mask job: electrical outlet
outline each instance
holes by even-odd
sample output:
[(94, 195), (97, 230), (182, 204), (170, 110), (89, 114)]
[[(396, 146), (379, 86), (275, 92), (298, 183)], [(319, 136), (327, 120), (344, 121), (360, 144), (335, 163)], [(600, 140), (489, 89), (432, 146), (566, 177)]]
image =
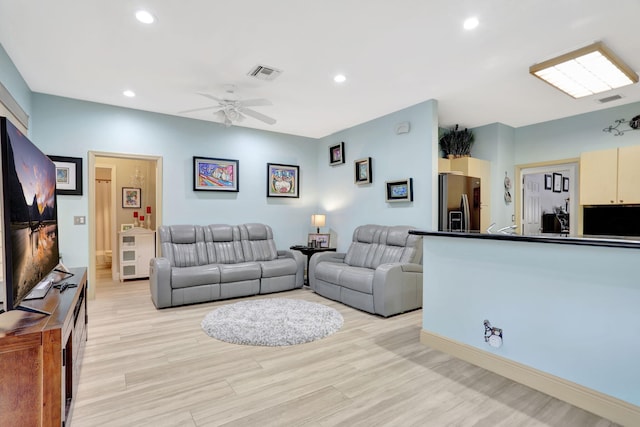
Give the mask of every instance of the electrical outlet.
[(512, 222), (515, 222), (515, 214), (513, 214), (512, 217)]
[(86, 221), (86, 217), (84, 216), (74, 216), (74, 225), (85, 225)]

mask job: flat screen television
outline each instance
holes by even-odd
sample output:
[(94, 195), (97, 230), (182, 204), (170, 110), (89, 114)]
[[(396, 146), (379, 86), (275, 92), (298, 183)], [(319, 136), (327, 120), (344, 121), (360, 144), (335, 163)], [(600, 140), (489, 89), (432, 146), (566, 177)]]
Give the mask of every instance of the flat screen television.
[(6, 118), (0, 116), (1, 160), (2, 197), (0, 206), (2, 210), (2, 257), (3, 290), (0, 294), (2, 298), (4, 310), (24, 309), (28, 311), (36, 311), (20, 305), (26, 299), (43, 298), (54, 283), (63, 277), (56, 271), (59, 261), (56, 185), (56, 169), (54, 163)]

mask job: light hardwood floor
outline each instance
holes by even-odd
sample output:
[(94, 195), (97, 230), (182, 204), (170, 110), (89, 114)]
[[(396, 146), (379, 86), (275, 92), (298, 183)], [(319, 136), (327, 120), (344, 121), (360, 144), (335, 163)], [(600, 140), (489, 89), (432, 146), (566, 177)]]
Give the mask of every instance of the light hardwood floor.
[(319, 302), (335, 308), (343, 315), (345, 322), (340, 332), (319, 341), (290, 347), (253, 347), (224, 343), (206, 336), (199, 326), (203, 317), (215, 307), (237, 301), (233, 300), (160, 310), (155, 309), (149, 297), (148, 281), (115, 282), (101, 277), (97, 283), (95, 300), (89, 301), (89, 321), (88, 338), (71, 427), (93, 426), (337, 426), (574, 426), (578, 427), (615, 425), (592, 414), (423, 345), (419, 341), (422, 311), (416, 311), (386, 319), (370, 315), (323, 298), (306, 289), (256, 297), (261, 298), (285, 297)]

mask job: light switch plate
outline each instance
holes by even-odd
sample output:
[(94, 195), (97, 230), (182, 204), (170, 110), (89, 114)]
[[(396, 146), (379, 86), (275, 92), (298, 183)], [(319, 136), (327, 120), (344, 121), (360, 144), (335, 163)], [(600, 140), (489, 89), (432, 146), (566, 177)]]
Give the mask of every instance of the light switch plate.
[(74, 225), (85, 225), (86, 223), (86, 217), (84, 216), (74, 216)]

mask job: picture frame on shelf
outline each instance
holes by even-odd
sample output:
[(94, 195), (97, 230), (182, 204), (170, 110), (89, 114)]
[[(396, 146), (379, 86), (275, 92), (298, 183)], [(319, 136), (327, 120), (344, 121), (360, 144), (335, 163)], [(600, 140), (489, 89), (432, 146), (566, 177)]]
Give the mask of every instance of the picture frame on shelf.
[(267, 197), (299, 198), (299, 174), (300, 174), (298, 165), (291, 165), (271, 163), (267, 163)]
[(354, 167), (355, 183), (360, 185), (361, 184), (368, 184), (372, 183), (372, 161), (371, 157), (366, 157), (368, 158), (359, 159), (354, 162)]
[(394, 181), (386, 181), (386, 202), (413, 202), (413, 178), (408, 178)]
[(134, 228), (134, 224), (121, 224), (120, 231), (126, 231), (130, 230)]
[(559, 173), (553, 173), (553, 192), (561, 192), (562, 190), (562, 175)]
[(552, 175), (550, 174), (545, 174), (544, 177), (544, 186), (545, 190), (551, 190), (552, 188)]
[(329, 147), (329, 165), (333, 166), (345, 163), (344, 148), (344, 142), (340, 142), (339, 144), (333, 145)]
[(308, 247), (326, 248), (330, 248), (330, 234), (320, 233), (308, 233)]
[(130, 208), (137, 209), (141, 208), (141, 188), (123, 187), (122, 190), (122, 208)]
[(216, 191), (239, 192), (239, 160), (231, 159), (214, 158), (193, 156), (193, 191)]
[(565, 192), (569, 192), (569, 177), (563, 177), (562, 182), (562, 191)]
[(56, 195), (82, 195), (82, 158), (71, 157), (50, 155), (49, 157), (55, 165), (56, 171)]

